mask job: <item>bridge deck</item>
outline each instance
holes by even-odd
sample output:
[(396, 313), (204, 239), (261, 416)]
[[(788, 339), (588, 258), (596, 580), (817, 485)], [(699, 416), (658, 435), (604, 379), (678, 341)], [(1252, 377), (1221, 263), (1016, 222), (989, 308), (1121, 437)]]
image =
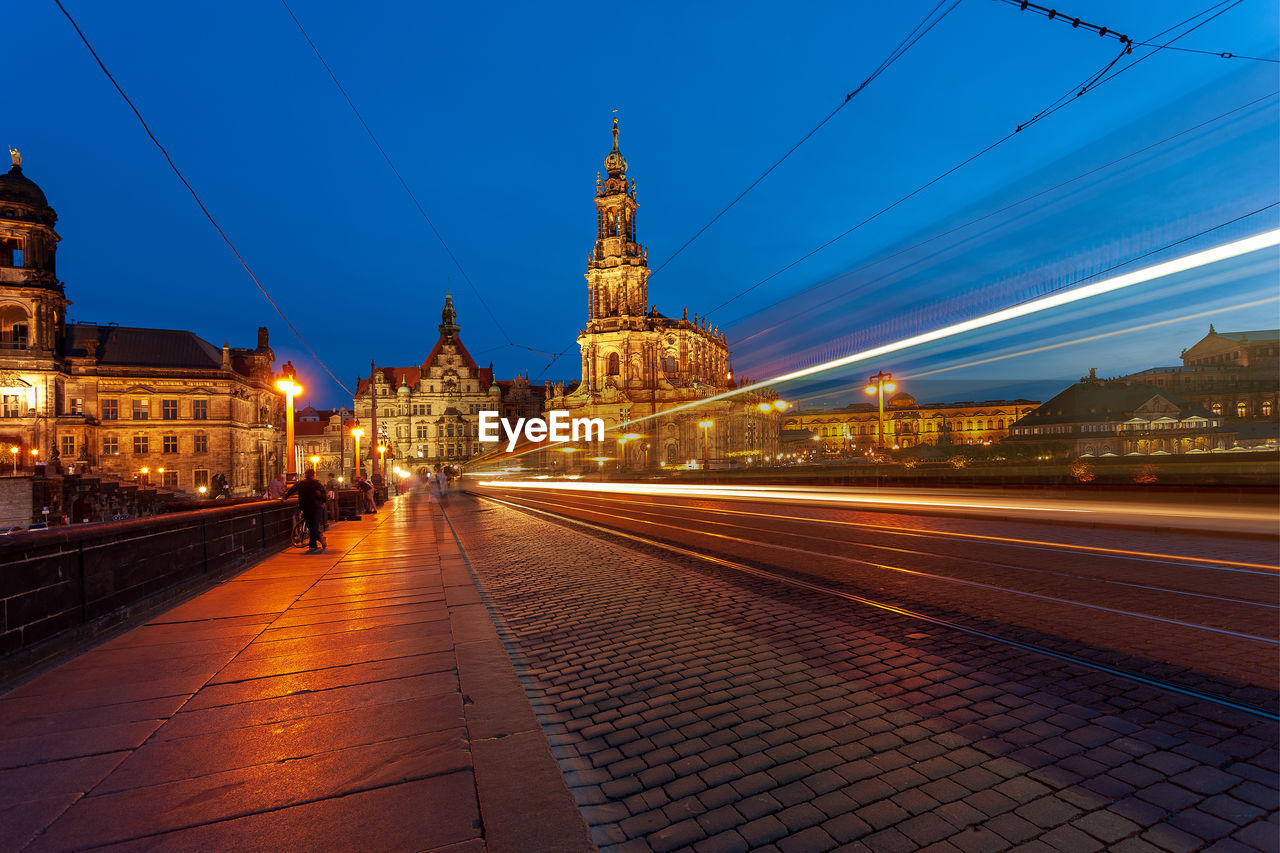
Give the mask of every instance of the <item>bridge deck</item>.
[(376, 516), (337, 525), (329, 534), (329, 550), (315, 556), (291, 548), (30, 680), (0, 697), (0, 848), (45, 851), (113, 844), (140, 849), (436, 849), (528, 849), (526, 844), (587, 848), (586, 831), (447, 525), (431, 500), (421, 494), (393, 500)]

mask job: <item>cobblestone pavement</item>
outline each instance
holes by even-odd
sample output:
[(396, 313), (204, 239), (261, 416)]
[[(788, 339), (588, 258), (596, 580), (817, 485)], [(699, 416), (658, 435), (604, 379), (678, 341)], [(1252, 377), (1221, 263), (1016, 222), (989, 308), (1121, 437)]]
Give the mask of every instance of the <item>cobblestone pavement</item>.
[(1276, 850), (1278, 837), (1277, 727), (1256, 717), (902, 617), (673, 556), (659, 557), (490, 502), (459, 498), (448, 512), (595, 842), (604, 849), (725, 851), (928, 850), (1192, 851)]

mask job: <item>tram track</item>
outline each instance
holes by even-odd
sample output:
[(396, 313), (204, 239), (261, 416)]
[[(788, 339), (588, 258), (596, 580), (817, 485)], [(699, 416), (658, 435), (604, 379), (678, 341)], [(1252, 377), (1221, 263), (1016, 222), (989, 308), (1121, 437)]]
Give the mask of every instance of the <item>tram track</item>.
[[(1278, 643), (1274, 636), (1105, 605), (943, 575), (815, 550), (825, 537), (780, 530), (766, 531), (791, 545), (706, 530), (706, 515), (743, 516), (776, 514), (708, 507), (638, 506), (634, 500), (609, 501), (593, 495), (589, 506), (527, 493), (495, 495), (481, 489), (479, 496), (503, 505), (712, 564), (892, 612), (1134, 680), (1274, 719), (1272, 670)], [(1277, 572), (1266, 564), (1069, 545), (1063, 549), (1089, 559), (1165, 564), (1198, 571), (1244, 576), (1267, 585)], [(1126, 586), (1148, 595), (1178, 596), (1218, 608), (1248, 608), (1263, 615), (1255, 624), (1273, 624), (1276, 608), (1272, 600), (1243, 598), (1010, 565), (1005, 570), (1035, 571), (1054, 582), (1084, 582)], [(988, 600), (973, 609), (949, 596), (908, 596), (892, 584), (852, 583), (828, 569), (832, 561), (911, 580), (910, 593), (919, 593), (918, 585), (947, 585)], [(904, 528), (893, 532), (928, 542), (975, 544), (1032, 552), (1052, 551), (1052, 544), (1015, 537), (927, 532)], [(1194, 662), (1161, 657), (1159, 646), (1224, 644), (1217, 662), (1256, 660), (1257, 666), (1210, 665), (1198, 672)], [(991, 567), (981, 557), (873, 544), (881, 553), (959, 561)], [(885, 534), (884, 526), (790, 516), (787, 522)], [(1046, 612), (1041, 624), (1026, 625), (1026, 619), (1008, 619), (1011, 596)], [(1191, 679), (1152, 676), (1164, 664), (1193, 673)], [(1027, 628), (1047, 639), (1029, 642), (1010, 635)], [(1110, 642), (1118, 632), (1140, 638), (1132, 647)], [(1085, 630), (1059, 630), (1088, 613)], [(1088, 654), (1073, 653), (1059, 638), (1083, 644)], [(1118, 666), (1114, 661), (1157, 662), (1155, 667)], [(1223, 689), (1203, 689), (1201, 671)], [(1243, 691), (1252, 698), (1240, 701), (1241, 685), (1254, 687)], [(672, 510), (684, 511), (686, 519), (672, 518)], [(1087, 624), (1103, 626), (1091, 633)]]

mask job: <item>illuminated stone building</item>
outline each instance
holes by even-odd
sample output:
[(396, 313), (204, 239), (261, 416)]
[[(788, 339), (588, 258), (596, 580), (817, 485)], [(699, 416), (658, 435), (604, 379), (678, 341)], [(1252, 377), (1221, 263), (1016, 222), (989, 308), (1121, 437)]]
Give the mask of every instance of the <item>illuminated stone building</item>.
[[(319, 410), (308, 406), (296, 412), (295, 421), (295, 443), (300, 471), (313, 466), (323, 480), (329, 473), (349, 479), (353, 466), (354, 441), (347, 433), (354, 418), (352, 411), (346, 407), (335, 410)], [(312, 457), (318, 457), (318, 462), (312, 463)]]
[[(372, 433), (376, 405), (376, 430), (388, 449), (386, 456), (388, 471), (397, 464), (413, 472), (439, 464), (461, 464), (479, 454), (478, 413), (485, 410), (500, 411), (514, 417), (540, 416), (544, 388), (532, 388), (526, 379), (494, 381), (492, 365), (481, 369), (463, 344), (451, 296), (446, 296), (437, 342), (421, 364), (407, 367), (377, 367), (370, 376), (358, 380), (354, 404), (355, 414), (366, 434)], [(365, 436), (360, 454), (368, 461), (369, 435)]]
[(1173, 393), (1146, 383), (1101, 379), (1093, 371), (1015, 423), (1006, 444), (1047, 446), (1074, 456), (1122, 456), (1130, 454), (1176, 454), (1227, 450), (1234, 444), (1233, 431), (1223, 429), (1223, 419)]
[(1244, 424), (1275, 425), (1280, 413), (1280, 330), (1264, 330), (1218, 333), (1211, 324), (1206, 336), (1181, 354), (1182, 365), (1151, 368), (1122, 378), (1127, 381), (1145, 383), (1162, 390), (1171, 392), (1221, 418), (1226, 426)]
[(620, 458), (620, 467), (630, 469), (685, 465), (705, 458), (717, 465), (775, 453), (778, 446), (778, 414), (773, 408), (767, 414), (758, 408), (766, 396), (753, 395), (670, 411), (734, 389), (727, 338), (696, 313), (690, 321), (687, 308), (678, 320), (664, 316), (649, 302), (647, 251), (637, 238), (635, 182), (627, 177), (627, 161), (619, 150), (617, 120), (613, 127), (613, 147), (604, 160), (607, 178), (596, 177), (597, 240), (587, 260), (587, 324), (577, 337), (581, 358), (581, 381), (574, 387), (553, 384), (545, 407), (568, 410), (571, 418), (603, 418), (607, 431), (634, 420), (645, 419), (624, 430), (642, 437), (617, 445), (617, 434), (608, 435), (604, 444), (587, 452)]
[(35, 459), (55, 470), (90, 470), (120, 479), (136, 479), (192, 492), (222, 473), (236, 495), (260, 492), (271, 475), (283, 468), (282, 401), (273, 384), (273, 359), (266, 328), (259, 329), (256, 349), (217, 348), (190, 332), (67, 322), (65, 285), (56, 277), (57, 217), (40, 188), (23, 174), (20, 155), (12, 151), (13, 167), (0, 178), (0, 451), (8, 465), (16, 455), (27, 470)]
[(825, 455), (845, 455), (864, 454), (878, 447), (877, 431), (883, 429), (883, 446), (888, 449), (903, 449), (921, 445), (932, 445), (942, 448), (959, 445), (993, 445), (1009, 435), (1009, 429), (1016, 420), (1035, 410), (1040, 403), (1026, 399), (920, 404), (906, 392), (899, 392), (886, 400), (883, 422), (876, 404), (857, 402), (841, 408), (793, 410), (782, 420), (785, 430), (806, 430), (818, 436), (817, 444)]

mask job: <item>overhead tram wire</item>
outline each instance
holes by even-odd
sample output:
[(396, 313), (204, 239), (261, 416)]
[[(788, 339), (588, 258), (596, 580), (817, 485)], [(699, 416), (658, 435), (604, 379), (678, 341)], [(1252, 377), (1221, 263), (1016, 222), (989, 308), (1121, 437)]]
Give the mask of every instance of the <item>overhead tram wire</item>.
[(345, 100), (363, 128), (394, 174), (400, 184), (450, 259), (488, 314), (496, 327), (506, 341), (506, 346), (524, 349), (539, 355), (548, 356), (548, 354), (524, 345), (516, 344), (502, 325), (422, 205), (342, 84), (286, 0), (280, 0), (283, 6)]
[(164, 156), (170, 167), (189, 192), (201, 210), (230, 249), (262, 294), (320, 367), (348, 394), (353, 394), (320, 357), (258, 279), (232, 241), (210, 212), (196, 191), (175, 163), (167, 150), (154, 134), (138, 109), (108, 69), (79, 26), (60, 0), (54, 1), (71, 24), (105, 75), (133, 112), (148, 136)]
[(929, 21), (948, 0), (940, 0), (937, 4), (871, 73), (857, 88), (847, 94), (842, 102), (838, 105), (721, 210), (700, 228), (673, 253), (653, 270), (654, 275), (661, 271), (759, 184), (791, 155), (823, 127), (855, 97), (902, 56), (959, 5), (962, 0), (955, 0), (939, 17)]
[[(797, 150), (824, 126), (854, 98), (908, 51), (960, 4), (961, 0), (956, 0), (938, 17), (934, 17), (947, 0), (940, 0), (935, 6), (898, 44), (861, 84), (845, 96), (842, 102), (838, 105), (743, 190), (728, 204), (699, 229), (674, 252), (653, 270), (653, 274), (658, 273), (669, 264)], [(569, 347), (554, 356), (540, 372), (539, 378), (573, 347)]]
[(713, 308), (713, 312), (725, 307), (834, 244), (1013, 138), (1022, 131), (1046, 118), (1185, 36), (1239, 4), (1242, 0), (1223, 0), (1167, 29), (1151, 38), (1156, 39), (1216, 10), (1214, 14), (1113, 73), (1108, 74), (1121, 58), (1132, 51), (1126, 41), (1118, 55), (1098, 71), (1020, 124), (1015, 129), (837, 235), (746, 288)]
[[(964, 222), (883, 257), (868, 262), (845, 272), (842, 276), (852, 275), (888, 261), (1021, 205), (1164, 145), (1280, 95), (1280, 90), (1276, 90), (1251, 101), (1100, 165), (992, 211)], [(845, 294), (838, 294), (824, 301), (782, 318), (768, 327), (755, 332), (739, 341), (740, 345), (821, 308)], [(822, 286), (829, 282), (822, 282), (780, 299), (761, 309), (739, 316), (729, 323), (730, 327), (742, 322), (753, 316), (770, 311), (801, 294)], [(909, 264), (894, 271), (900, 272), (908, 268)]]

